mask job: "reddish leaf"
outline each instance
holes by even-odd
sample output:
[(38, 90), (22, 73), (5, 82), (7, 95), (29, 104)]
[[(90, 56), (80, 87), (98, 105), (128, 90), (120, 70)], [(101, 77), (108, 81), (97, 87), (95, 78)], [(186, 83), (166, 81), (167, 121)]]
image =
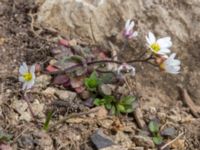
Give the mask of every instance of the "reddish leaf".
[(84, 88), (86, 87), (83, 86), (75, 88), (76, 93), (80, 94), (81, 93), (86, 89)]
[(46, 68), (47, 71), (50, 72), (55, 72), (59, 70), (55, 67), (51, 65), (48, 65)]
[(69, 41), (68, 41), (64, 39), (60, 39), (58, 43), (61, 45), (68, 47), (69, 45)]
[(70, 86), (70, 82), (67, 82), (63, 84), (64, 89), (65, 88), (68, 88)]
[(65, 75), (58, 75), (54, 78), (53, 83), (53, 84), (62, 85), (67, 84), (65, 83), (69, 84), (70, 79)]

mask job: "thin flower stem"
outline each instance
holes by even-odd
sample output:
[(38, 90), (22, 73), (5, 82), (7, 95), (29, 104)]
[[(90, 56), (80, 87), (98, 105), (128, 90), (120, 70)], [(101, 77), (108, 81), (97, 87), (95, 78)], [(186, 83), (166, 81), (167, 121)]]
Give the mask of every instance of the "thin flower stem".
[(144, 59), (138, 59), (127, 61), (126, 63), (130, 64), (131, 63), (140, 62), (144, 62), (149, 63), (149, 60), (154, 59), (153, 56), (154, 55), (150, 55), (148, 58)]
[(140, 55), (139, 56), (137, 59), (141, 59), (147, 52), (147, 50), (146, 50)]
[(34, 119), (35, 119), (35, 115), (32, 109), (29, 99), (29, 96), (28, 98), (26, 91), (24, 94), (24, 100), (27, 102), (28, 108), (33, 118)]
[(128, 44), (128, 39), (125, 39), (125, 41), (122, 47), (121, 51), (124, 51)]
[[(110, 63), (118, 64), (120, 65), (124, 63), (130, 64), (138, 62), (142, 62), (150, 64), (156, 66), (156, 65), (148, 61), (152, 59), (153, 59), (152, 54), (151, 56), (145, 59), (137, 59), (124, 62), (125, 61), (110, 60), (102, 60), (87, 62), (86, 64), (87, 66), (99, 64)], [(47, 72), (47, 74), (53, 75), (65, 73), (73, 70), (78, 68), (79, 67), (83, 67), (85, 66), (81, 63), (79, 64), (77, 64), (63, 70), (56, 71), (52, 72)]]

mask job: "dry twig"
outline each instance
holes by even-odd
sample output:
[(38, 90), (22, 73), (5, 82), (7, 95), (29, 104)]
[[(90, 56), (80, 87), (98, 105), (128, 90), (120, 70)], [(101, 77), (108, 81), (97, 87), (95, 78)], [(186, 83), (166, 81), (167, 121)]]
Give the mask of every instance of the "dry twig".
[(180, 87), (180, 89), (182, 93), (182, 99), (185, 104), (189, 107), (191, 112), (193, 116), (197, 118), (200, 117), (199, 112), (198, 106), (196, 106), (191, 98), (188, 93), (187, 90)]
[(185, 132), (183, 132), (179, 134), (176, 138), (162, 146), (161, 149), (162, 150), (166, 149), (165, 148), (173, 143), (181, 137), (184, 133)]

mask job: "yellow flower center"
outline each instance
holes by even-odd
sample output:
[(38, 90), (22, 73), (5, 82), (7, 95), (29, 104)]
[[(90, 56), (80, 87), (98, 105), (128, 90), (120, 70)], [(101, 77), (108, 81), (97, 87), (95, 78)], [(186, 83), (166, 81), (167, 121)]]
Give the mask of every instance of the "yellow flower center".
[(32, 80), (32, 74), (28, 72), (26, 73), (25, 74), (24, 72), (23, 77), (25, 81), (29, 81)]
[(152, 43), (154, 44), (150, 44), (152, 45), (150, 46), (153, 51), (153, 52), (157, 53), (160, 49), (160, 45), (157, 43)]

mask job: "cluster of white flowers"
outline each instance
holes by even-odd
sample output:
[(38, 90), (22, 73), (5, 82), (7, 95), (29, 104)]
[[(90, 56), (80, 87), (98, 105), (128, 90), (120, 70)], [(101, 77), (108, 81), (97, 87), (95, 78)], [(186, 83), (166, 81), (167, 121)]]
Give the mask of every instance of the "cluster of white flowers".
[(148, 47), (152, 52), (154, 54), (158, 57), (162, 57), (163, 59), (164, 60), (159, 63), (161, 69), (169, 73), (174, 74), (178, 74), (180, 70), (180, 64), (181, 64), (180, 60), (176, 59), (175, 58), (176, 54), (174, 53), (169, 56), (167, 54), (171, 53), (170, 47), (172, 46), (171, 38), (170, 37), (166, 37), (158, 39), (157, 40), (155, 36), (151, 31), (150, 33), (149, 31), (148, 36), (146, 36), (147, 45)]
[[(167, 55), (171, 53), (170, 47), (172, 46), (171, 38), (170, 37), (166, 37), (158, 39), (156, 39), (155, 35), (151, 32), (150, 31), (146, 37), (147, 45), (147, 46), (153, 54), (154, 55), (157, 57), (158, 57), (162, 58), (160, 62), (159, 63), (160, 68), (165, 71), (172, 74), (178, 74), (180, 70), (180, 64), (181, 64), (180, 60), (176, 59), (175, 58), (176, 54), (174, 53), (169, 56)], [(135, 24), (134, 21), (131, 21), (130, 19), (128, 20), (127, 20), (125, 25), (123, 35), (126, 39), (130, 39), (137, 36), (138, 34), (139, 33), (135, 31), (134, 33), (133, 28)], [(124, 64), (119, 67), (118, 72), (124, 65)], [(127, 64), (126, 65), (127, 67)]]

